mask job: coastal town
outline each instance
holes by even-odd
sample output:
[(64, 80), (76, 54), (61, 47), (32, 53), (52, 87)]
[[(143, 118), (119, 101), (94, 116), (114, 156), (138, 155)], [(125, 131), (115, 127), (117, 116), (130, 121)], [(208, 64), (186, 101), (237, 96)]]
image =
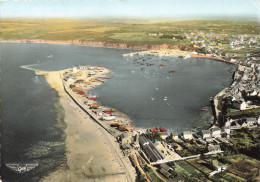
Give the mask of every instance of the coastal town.
[[(259, 78), (260, 66), (255, 57), (247, 57), (246, 61), (229, 57), (230, 54), (218, 55), (209, 53), (205, 54), (192, 51), (169, 50), (157, 50), (145, 51), (127, 54), (122, 56), (131, 56), (135, 54), (143, 56), (147, 55), (162, 56), (178, 56), (186, 59), (199, 56), (218, 60), (238, 65), (237, 69), (233, 76), (233, 81), (230, 87), (226, 88), (214, 97), (211, 101), (215, 123), (208, 129), (197, 132), (189, 131), (184, 131), (180, 133), (173, 131), (169, 133), (166, 129), (158, 126), (149, 129), (135, 128), (127, 116), (113, 108), (105, 107), (96, 102), (97, 96), (91, 93), (91, 89), (102, 84), (106, 79), (110, 79), (109, 74), (109, 70), (103, 67), (93, 66), (76, 66), (71, 69), (63, 71), (61, 76), (67, 93), (80, 105), (87, 114), (91, 115), (94, 120), (108, 132), (114, 136), (119, 143), (124, 156), (128, 156), (136, 170), (139, 181), (177, 181), (185, 179), (195, 181), (217, 181), (221, 179), (232, 181), (236, 180), (247, 181), (247, 179), (254, 180), (258, 180), (259, 162), (249, 157), (247, 149), (256, 149), (259, 145), (259, 132), (260, 120), (259, 111), (260, 85)], [(255, 43), (256, 38), (249, 38), (245, 44)], [(244, 165), (250, 166), (250, 172), (244, 173)], [(230, 45), (233, 49), (233, 44), (238, 44), (236, 40)]]
[[(57, 91), (66, 112), (64, 120), (68, 126), (66, 130), (66, 167), (57, 169), (51, 176), (47, 176), (43, 181), (56, 181), (57, 176), (68, 181), (92, 180), (109, 181), (161, 181), (259, 181), (260, 159), (259, 153), (260, 143), (260, 51), (259, 26), (250, 24), (241, 25), (241, 29), (237, 28), (241, 24), (229, 25), (230, 22), (213, 21), (204, 26), (204, 21), (191, 21), (182, 23), (163, 23), (148, 25), (136, 24), (138, 30), (133, 33), (131, 26), (120, 27), (124, 24), (112, 24), (114, 29), (118, 25), (118, 30), (112, 29), (108, 23), (95, 29), (90, 27), (90, 33), (84, 34), (97, 37), (88, 37), (84, 39), (82, 32), (73, 31), (77, 37), (71, 37), (59, 40), (53, 39), (51, 31), (41, 36), (13, 38), (12, 34), (0, 39), (0, 43), (13, 42), (28, 45), (36, 43), (63, 44), (70, 46), (79, 45), (79, 47), (86, 45), (93, 46), (128, 49), (128, 53), (122, 55), (122, 59), (134, 59), (138, 57), (135, 66), (165, 68), (167, 74), (174, 76), (175, 70), (168, 69), (165, 64), (156, 65), (150, 62), (152, 57), (160, 59), (176, 58), (180, 61), (187, 59), (203, 58), (235, 65), (236, 69), (232, 77), (232, 83), (217, 94), (209, 98), (209, 107), (202, 108), (201, 112), (210, 112), (214, 118), (214, 122), (210, 127), (199, 130), (169, 131), (169, 129), (161, 126), (154, 126), (150, 128), (135, 127), (129, 116), (113, 107), (105, 106), (98, 102), (99, 96), (95, 94), (93, 88), (99, 87), (109, 79), (113, 79), (111, 72), (108, 68), (94, 65), (75, 65), (69, 69), (57, 71), (46, 71), (34, 69), (29, 66), (20, 67), (35, 71), (35, 75), (44, 76), (49, 84)], [(51, 62), (56, 55), (51, 53), (46, 56), (46, 60)], [(11, 164), (10, 166), (16, 169), (20, 168), (16, 165)], [(140, 72), (144, 73), (146, 68), (141, 67)], [(167, 96), (161, 99), (167, 102)], [(66, 32), (58, 31), (67, 35), (71, 35)], [(97, 31), (95, 35), (90, 34), (94, 31)], [(80, 22), (80, 27), (84, 23)], [(74, 28), (69, 28), (69, 32)]]
[(93, 0), (0, 0), (0, 164), (0, 182), (194, 182), (260, 182), (260, 0), (229, 0), (225, 1), (207, 0)]

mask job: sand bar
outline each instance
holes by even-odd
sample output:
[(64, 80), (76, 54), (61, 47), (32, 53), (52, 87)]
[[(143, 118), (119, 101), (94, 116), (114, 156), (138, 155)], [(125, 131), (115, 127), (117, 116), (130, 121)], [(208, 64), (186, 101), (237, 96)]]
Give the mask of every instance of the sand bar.
[(71, 182), (78, 181), (76, 182), (91, 181), (106, 181), (110, 182), (123, 181), (135, 181), (136, 175), (134, 168), (127, 157), (123, 155), (115, 138), (111, 135), (99, 125), (88, 115), (80, 109), (64, 90), (62, 80), (60, 75), (64, 71), (52, 71), (50, 72), (40, 70), (36, 71), (37, 75), (43, 75), (51, 87), (55, 89), (60, 97), (60, 101), (65, 111), (65, 120), (67, 127), (65, 131), (66, 135), (66, 153), (67, 165), (61, 167), (41, 180), (43, 182)]

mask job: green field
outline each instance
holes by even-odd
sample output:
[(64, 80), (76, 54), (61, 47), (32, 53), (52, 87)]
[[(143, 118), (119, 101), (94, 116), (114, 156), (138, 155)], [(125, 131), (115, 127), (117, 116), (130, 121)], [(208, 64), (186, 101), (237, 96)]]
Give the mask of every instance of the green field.
[(229, 166), (227, 168), (223, 173), (219, 173), (213, 176), (212, 178), (217, 181), (254, 181), (259, 179), (259, 164), (260, 164), (258, 160), (247, 156), (242, 154), (237, 154), (239, 155), (230, 155), (218, 156), (219, 161), (223, 161), (222, 159), (226, 159), (224, 161), (228, 161), (229, 162), (225, 164)]
[[(93, 41), (103, 41), (109, 43), (125, 43), (131, 45), (142, 45), (147, 44), (149, 45), (168, 44), (174, 45), (179, 44), (183, 44), (190, 45), (190, 40), (185, 38), (185, 33), (204, 31), (205, 32), (236, 34), (249, 34), (258, 35), (260, 28), (253, 22), (244, 22), (212, 20), (200, 20), (178, 21), (151, 21), (141, 20), (137, 21), (131, 20), (120, 20), (122, 21), (106, 20), (64, 19), (0, 19), (0, 39), (32, 39), (55, 40), (70, 40)], [(165, 36), (149, 36), (148, 33), (158, 33), (162, 32)], [(176, 39), (168, 38), (176, 35)], [(177, 37), (183, 37), (180, 39)]]
[(256, 116), (260, 114), (260, 108), (249, 109), (247, 110), (243, 110), (231, 109), (232, 108), (228, 109), (227, 115), (225, 116), (234, 118), (247, 117)]

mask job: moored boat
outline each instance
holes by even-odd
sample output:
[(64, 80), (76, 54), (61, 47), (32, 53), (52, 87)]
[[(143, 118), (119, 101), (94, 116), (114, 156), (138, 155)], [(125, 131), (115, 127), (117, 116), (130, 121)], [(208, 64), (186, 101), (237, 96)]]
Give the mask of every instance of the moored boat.
[(111, 114), (115, 112), (115, 110), (113, 109), (108, 109), (104, 111), (107, 112), (105, 113)]
[(89, 95), (88, 98), (92, 100), (98, 99), (97, 98), (97, 96), (95, 95)]
[(159, 128), (160, 130), (160, 132), (167, 132), (167, 130), (161, 127)]
[(101, 118), (103, 119), (102, 120), (110, 121), (115, 119), (117, 117), (115, 116), (105, 116)]
[(204, 111), (206, 111), (210, 110), (206, 107), (205, 107), (200, 110)]

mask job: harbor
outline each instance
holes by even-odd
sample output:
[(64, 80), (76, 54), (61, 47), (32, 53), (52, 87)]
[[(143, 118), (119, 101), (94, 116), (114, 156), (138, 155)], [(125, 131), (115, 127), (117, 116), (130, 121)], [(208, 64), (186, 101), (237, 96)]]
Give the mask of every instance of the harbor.
[[(207, 148), (205, 142), (216, 141), (224, 141), (230, 143), (230, 141), (219, 137), (218, 133), (223, 134), (228, 132), (227, 128), (225, 132), (221, 128), (213, 127), (208, 131), (209, 136), (216, 133), (215, 137), (207, 138), (206, 131), (204, 138), (198, 137), (196, 133), (191, 132), (187, 129), (182, 132), (179, 131), (175, 133), (167, 127), (161, 125), (163, 121), (158, 124), (151, 122), (149, 127), (145, 127), (135, 126), (136, 122), (131, 121), (131, 117), (115, 107), (109, 104), (103, 104), (103, 97), (111, 97), (111, 100), (121, 99), (119, 95), (112, 97), (106, 89), (104, 95), (99, 91), (106, 87), (112, 85), (118, 81), (118, 71), (104, 67), (97, 61), (98, 66), (93, 64), (85, 65), (81, 64), (75, 65), (60, 71), (47, 71), (45, 67), (33, 68), (33, 66), (22, 66), (22, 68), (29, 68), (35, 79), (40, 79), (43, 75), (48, 82), (48, 84), (58, 92), (62, 105), (65, 110), (65, 122), (67, 123), (66, 136), (68, 136), (68, 140), (66, 140), (68, 164), (73, 170), (69, 172), (64, 169), (60, 169), (45, 177), (42, 181), (55, 181), (55, 179), (64, 175), (66, 179), (76, 179), (77, 174), (76, 170), (85, 171), (89, 179), (102, 175), (103, 178), (110, 179), (110, 174), (124, 178), (128, 175), (129, 182), (136, 175), (135, 170), (132, 166), (128, 157), (140, 159), (140, 155), (144, 159), (143, 164), (151, 165), (157, 167), (164, 163), (171, 166), (173, 161), (177, 161), (195, 160), (200, 156), (202, 150), (206, 149), (205, 155), (212, 155), (216, 153), (223, 153), (219, 146), (214, 144)], [(160, 78), (159, 82), (160, 84), (164, 81), (169, 84), (168, 80), (178, 79), (178, 76), (186, 74), (185, 70), (180, 71), (178, 64), (185, 61), (195, 66), (203, 61), (188, 58), (179, 60), (174, 58), (162, 56), (151, 56), (143, 57), (143, 54), (138, 57), (137, 55), (124, 57), (122, 63), (129, 67), (128, 74), (130, 78), (139, 78), (141, 75), (145, 81), (154, 79), (153, 76)], [(75, 150), (82, 142), (86, 142), (86, 147), (98, 143), (108, 148), (111, 152), (107, 162), (99, 163), (97, 155), (107, 155), (101, 151), (93, 149), (89, 154), (84, 146), (80, 147), (79, 151)], [(155, 103), (159, 101), (167, 106), (166, 109), (172, 107), (166, 104), (172, 99), (170, 94), (162, 94), (160, 97), (151, 95), (162, 91), (163, 85), (152, 86), (151, 93), (148, 94), (149, 103)], [(144, 148), (137, 137), (143, 134), (147, 135), (149, 143), (160, 153), (161, 157), (158, 161), (150, 161), (152, 154)], [(109, 160), (116, 160), (113, 165), (126, 166), (121, 169), (116, 167), (113, 171), (109, 170)], [(205, 60), (206, 64), (214, 63), (214, 70), (218, 64), (224, 64), (209, 60)], [(208, 108), (203, 105), (197, 109), (202, 112), (207, 112)], [(206, 97), (206, 101), (209, 102), (208, 98), (214, 95), (210, 94)], [(177, 89), (177, 86), (170, 89), (171, 92)], [(110, 136), (108, 141), (99, 135), (106, 137)], [(146, 171), (139, 162), (140, 169)], [(157, 142), (153, 141), (153, 137), (157, 137)], [(55, 53), (53, 57), (46, 60), (55, 59)], [(87, 140), (88, 137), (92, 138), (92, 141)], [(155, 65), (146, 66), (147, 63)], [(129, 93), (123, 91), (125, 96)], [(160, 112), (164, 111), (163, 105)], [(188, 71), (193, 71), (191, 67)], [(145, 71), (140, 70), (145, 67)], [(93, 166), (97, 166), (94, 171)], [(113, 85), (112, 88), (118, 88)], [(157, 74), (153, 75), (152, 71)], [(136, 98), (130, 97), (132, 100)], [(76, 134), (80, 131), (80, 135)], [(133, 67), (128, 66), (133, 64)], [(126, 69), (123, 69), (124, 74)], [(79, 161), (78, 156), (81, 156)], [(196, 156), (193, 158), (189, 156)], [(117, 62), (118, 65), (122, 64)], [(86, 163), (88, 167), (85, 167)], [(150, 127), (157, 126), (153, 128)]]
[[(190, 160), (194, 158), (199, 158), (202, 154), (200, 153), (204, 147), (203, 140), (197, 144), (199, 146), (198, 151), (185, 154), (183, 150), (185, 143), (195, 140), (192, 132), (185, 131), (181, 134), (172, 134), (170, 135), (176, 143), (168, 144), (164, 141), (160, 141), (152, 142), (147, 136), (151, 136), (157, 133), (160, 138), (164, 140), (169, 137), (167, 130), (161, 127), (159, 128), (154, 127), (146, 131), (145, 129), (133, 127), (129, 118), (113, 108), (106, 108), (95, 101), (98, 96), (91, 93), (93, 88), (100, 85), (105, 82), (105, 78), (109, 78), (110, 71), (103, 67), (91, 66), (76, 66), (71, 69), (69, 69), (53, 72), (49, 72), (40, 70), (36, 70), (35, 73), (38, 76), (45, 76), (50, 85), (60, 93), (65, 92), (81, 111), (89, 117), (106, 132), (117, 140), (119, 146), (114, 146), (113, 142), (110, 144), (122, 165), (129, 181), (134, 181), (135, 175), (136, 175), (129, 171), (133, 171), (129, 165), (130, 161), (132, 162), (133, 166), (139, 166), (137, 169), (137, 175), (142, 174), (146, 176), (146, 175), (139, 163), (134, 160), (134, 158), (143, 158), (142, 160), (147, 161), (142, 163), (147, 165), (164, 166), (175, 161)], [(208, 152), (202, 155), (213, 155), (223, 152), (218, 145), (214, 145), (210, 144), (208, 148)], [(220, 137), (221, 131), (217, 126), (211, 128), (212, 132), (216, 132), (213, 137)], [(170, 172), (164, 171), (162, 170), (162, 174), (168, 178), (175, 175), (174, 171)], [(131, 159), (127, 160), (124, 156), (128, 157)], [(175, 149), (176, 146), (182, 149)], [(120, 147), (121, 151), (117, 151)], [(149, 181), (149, 177), (145, 178)]]

